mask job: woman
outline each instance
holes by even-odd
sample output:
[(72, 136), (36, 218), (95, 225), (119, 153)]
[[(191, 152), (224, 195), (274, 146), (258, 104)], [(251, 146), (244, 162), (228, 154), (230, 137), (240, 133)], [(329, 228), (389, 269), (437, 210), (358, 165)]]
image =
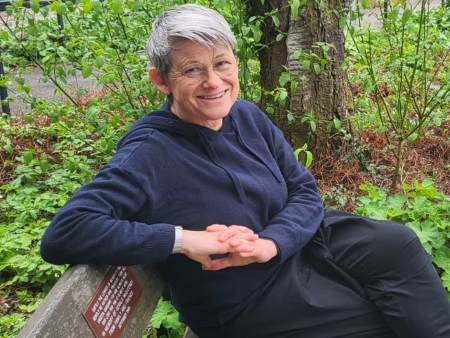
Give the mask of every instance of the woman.
[(180, 313), (180, 317), (200, 338), (369, 337), (450, 337), (450, 306), (444, 289), (428, 257), (414, 233), (404, 226), (387, 222), (379, 222), (336, 211), (324, 211), (313, 177), (295, 158), (283, 135), (255, 105), (237, 98), (239, 90), (235, 38), (223, 16), (210, 9), (192, 4), (170, 8), (154, 23), (148, 43), (148, 51), (152, 65), (149, 72), (152, 83), (169, 98), (161, 108), (137, 121), (119, 143), (116, 155), (92, 181), (77, 191), (53, 219), (42, 240), (41, 252), (44, 259), (55, 264), (77, 263), (123, 265), (156, 263), (170, 286), (172, 301)]

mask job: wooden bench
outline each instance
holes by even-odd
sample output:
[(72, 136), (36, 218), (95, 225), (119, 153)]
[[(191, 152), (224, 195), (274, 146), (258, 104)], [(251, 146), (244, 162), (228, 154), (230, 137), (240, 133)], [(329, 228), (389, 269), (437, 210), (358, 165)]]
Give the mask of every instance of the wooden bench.
[[(112, 280), (111, 275), (112, 271), (124, 271), (125, 267), (120, 267), (81, 265), (76, 265), (69, 268), (60, 278), (16, 338), (81, 338), (95, 338), (99, 336), (95, 334), (87, 318), (86, 309), (92, 305), (101, 291), (105, 292), (105, 283)], [(151, 265), (141, 265), (126, 268), (130, 275), (137, 281), (138, 290), (141, 290), (140, 295), (135, 291), (136, 301), (123, 324), (120, 330), (116, 330), (115, 335), (105, 335), (105, 337), (142, 338), (144, 332), (147, 327), (157, 303), (165, 287), (163, 279), (157, 270)], [(131, 280), (126, 280), (120, 284), (115, 283), (107, 288), (113, 291), (126, 284)], [(189, 328), (183, 338), (198, 338)], [(131, 281), (127, 290), (133, 289)], [(131, 298), (133, 297), (133, 292), (129, 292)], [(112, 295), (108, 300), (115, 299)]]

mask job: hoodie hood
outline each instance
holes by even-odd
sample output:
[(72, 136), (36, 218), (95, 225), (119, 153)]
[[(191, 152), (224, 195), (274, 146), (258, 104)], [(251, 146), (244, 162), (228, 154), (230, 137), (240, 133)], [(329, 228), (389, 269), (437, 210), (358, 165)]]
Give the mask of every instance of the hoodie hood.
[(237, 193), (241, 201), (245, 201), (246, 197), (241, 181), (238, 177), (220, 158), (216, 153), (212, 142), (222, 131), (227, 132), (233, 131), (237, 136), (238, 142), (262, 163), (266, 166), (279, 183), (282, 181), (282, 177), (274, 171), (274, 169), (260, 156), (258, 151), (254, 150), (245, 139), (243, 132), (240, 132), (238, 122), (233, 114), (233, 106), (229, 114), (223, 119), (223, 124), (221, 130), (217, 131), (198, 125), (184, 122), (177, 116), (171, 112), (169, 103), (167, 102), (162, 105), (160, 109), (147, 115), (136, 122), (118, 143), (118, 150), (136, 137), (142, 137), (142, 134), (148, 134), (153, 130), (178, 136), (200, 142), (206, 151), (211, 161), (217, 166), (226, 172), (234, 184)]
[(166, 132), (188, 137), (195, 137), (197, 126), (183, 121), (170, 111), (170, 104), (167, 102), (162, 105), (160, 109), (148, 114), (134, 123), (130, 129), (119, 142), (117, 148), (120, 149), (132, 135), (141, 134), (144, 129), (154, 129), (162, 132)]

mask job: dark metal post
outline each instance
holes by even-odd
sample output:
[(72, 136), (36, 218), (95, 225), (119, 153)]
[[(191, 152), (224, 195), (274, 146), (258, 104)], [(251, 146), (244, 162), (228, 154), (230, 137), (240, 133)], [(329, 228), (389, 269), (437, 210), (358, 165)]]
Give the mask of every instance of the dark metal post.
[[(10, 115), (10, 109), (9, 104), (6, 100), (8, 96), (7, 92), (7, 88), (4, 86), (0, 85), (0, 98), (1, 102), (2, 112), (7, 115)], [(0, 78), (3, 78), (4, 74), (4, 70), (3, 63), (1, 59), (1, 50), (0, 52)]]
[(60, 39), (59, 40), (60, 45), (63, 45), (65, 40), (65, 36), (62, 34), (64, 29), (64, 24), (63, 17), (59, 14), (57, 14), (57, 18), (60, 31), (61, 35)]

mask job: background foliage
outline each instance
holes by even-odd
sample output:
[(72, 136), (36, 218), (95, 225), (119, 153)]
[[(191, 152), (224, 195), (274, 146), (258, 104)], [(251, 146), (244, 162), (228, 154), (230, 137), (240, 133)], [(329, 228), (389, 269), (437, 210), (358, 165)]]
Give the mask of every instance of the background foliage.
[[(47, 264), (39, 257), (39, 241), (52, 216), (79, 186), (89, 181), (102, 165), (111, 158), (118, 140), (136, 119), (159, 106), (164, 98), (150, 85), (145, 45), (153, 20), (166, 8), (187, 1), (96, 0), (56, 1), (45, 7), (38, 0), (31, 0), (27, 9), (22, 1), (15, 1), (7, 9), (8, 16), (0, 28), (1, 58), (9, 74), (0, 79), (1, 86), (7, 84), (32, 106), (32, 113), (0, 120), (0, 158), (3, 164), (0, 177), (0, 337), (14, 337), (66, 267)], [(413, 142), (426, 134), (430, 125), (439, 126), (448, 117), (449, 99), (441, 93), (448, 93), (449, 13), (441, 8), (422, 17), (413, 13), (399, 25), (395, 16), (381, 32), (347, 25), (347, 51), (346, 64), (352, 84), (363, 88), (355, 96), (356, 113), (352, 118), (359, 132), (376, 129), (390, 140), (386, 151), (394, 149), (400, 137)], [(367, 195), (355, 199), (355, 212), (380, 219), (391, 219), (413, 228), (432, 257), (445, 286), (450, 290), (450, 244), (449, 197), (439, 192), (434, 182), (435, 175), (431, 174), (429, 178), (402, 184), (396, 192), (366, 183), (359, 188)], [(229, 21), (238, 39), (239, 46), (241, 97), (258, 103), (262, 92), (259, 83), (259, 64), (256, 56), (258, 49), (266, 47), (261, 44), (261, 25), (264, 18), (251, 16), (244, 1), (211, 0), (196, 2), (219, 10)], [(62, 101), (43, 100), (34, 96), (24, 75), (32, 65), (42, 69), (43, 81), (53, 82), (66, 99)], [(162, 301), (152, 323), (154, 327), (165, 326), (169, 337), (177, 337), (183, 328), (174, 321), (177, 312), (170, 305)], [(326, 206), (343, 206), (353, 195), (337, 186), (323, 194)], [(75, 76), (91, 79), (102, 89), (98, 91), (71, 88), (68, 79)], [(374, 170), (358, 140), (346, 137), (354, 155), (364, 159), (368, 171)], [(426, 92), (436, 96), (436, 101), (428, 100), (423, 109), (415, 110), (414, 100)], [(426, 55), (413, 52), (417, 44), (418, 29), (428, 26), (429, 35), (420, 34)], [(408, 43), (401, 51), (394, 39), (398, 33)], [(283, 86), (287, 73), (280, 75), (280, 93), (288, 94)], [(399, 87), (399, 81), (409, 82), (410, 93)], [(63, 18), (64, 28), (58, 24), (56, 13)], [(419, 123), (420, 113), (427, 118), (425, 123)], [(276, 13), (267, 13), (267, 17), (277, 20)], [(408, 120), (411, 125), (403, 126), (396, 123)], [(405, 110), (395, 111), (401, 101)], [(290, 1), (292, 8), (299, 5), (299, 1)], [(308, 152), (308, 165), (315, 161)], [(415, 68), (417, 77), (408, 77)]]

